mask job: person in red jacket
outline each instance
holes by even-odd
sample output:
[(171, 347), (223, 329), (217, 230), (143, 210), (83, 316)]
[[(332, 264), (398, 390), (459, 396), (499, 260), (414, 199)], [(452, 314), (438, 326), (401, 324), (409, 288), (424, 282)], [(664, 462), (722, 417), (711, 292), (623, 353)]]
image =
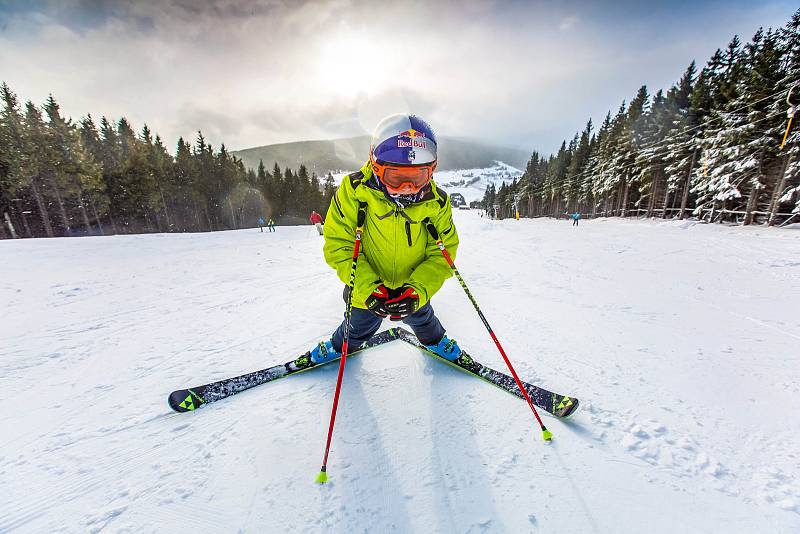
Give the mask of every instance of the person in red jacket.
[(319, 215), (316, 211), (312, 211), (310, 218), (311, 223), (315, 225), (321, 237), (323, 234), (323, 220), (320, 214)]

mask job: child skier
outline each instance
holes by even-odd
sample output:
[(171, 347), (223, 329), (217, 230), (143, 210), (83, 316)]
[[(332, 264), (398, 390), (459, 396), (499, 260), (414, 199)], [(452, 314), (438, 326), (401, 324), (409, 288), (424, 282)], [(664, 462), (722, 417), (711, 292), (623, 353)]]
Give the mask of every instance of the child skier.
[(258, 225), (260, 229), (260, 230), (263, 234), (263, 227), (265, 223), (263, 217), (259, 217), (258, 221)]
[(579, 212), (575, 211), (572, 215), (573, 222), (573, 226), (578, 226), (581, 217)]
[(275, 223), (273, 219), (273, 218), (270, 217), (268, 222), (267, 225), (270, 233), (275, 231)]
[[(437, 161), (436, 138), (430, 126), (423, 120), (413, 115), (398, 114), (387, 117), (378, 124), (372, 138), (369, 159), (359, 171), (344, 178), (331, 200), (324, 232), (324, 254), (326, 261), (337, 273), (342, 282), (348, 283), (352, 264), (357, 216), (362, 209), (366, 215), (352, 298), (349, 338), (349, 348), (358, 348), (378, 331), (383, 318), (401, 320), (410, 326), (420, 341), (442, 357), (454, 362), (462, 352), (458, 344), (447, 336), (430, 303), (431, 299), (453, 272), (425, 227), (428, 222), (433, 224), (451, 255), (455, 257), (458, 239), (447, 194), (436, 186), (432, 178)], [(329, 340), (322, 342), (310, 352), (312, 361), (319, 363), (341, 356), (345, 326), (344, 321)]]

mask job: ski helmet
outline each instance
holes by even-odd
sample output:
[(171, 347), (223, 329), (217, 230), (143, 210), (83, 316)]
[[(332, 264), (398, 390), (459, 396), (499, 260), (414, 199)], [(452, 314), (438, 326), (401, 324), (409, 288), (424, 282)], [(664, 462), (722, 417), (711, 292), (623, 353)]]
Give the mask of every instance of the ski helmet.
[(428, 123), (415, 115), (395, 114), (384, 118), (377, 126), (372, 137), (370, 151), (370, 160), (373, 172), (391, 195), (412, 195), (418, 192), (430, 182), (437, 163), (437, 144), (435, 134)]

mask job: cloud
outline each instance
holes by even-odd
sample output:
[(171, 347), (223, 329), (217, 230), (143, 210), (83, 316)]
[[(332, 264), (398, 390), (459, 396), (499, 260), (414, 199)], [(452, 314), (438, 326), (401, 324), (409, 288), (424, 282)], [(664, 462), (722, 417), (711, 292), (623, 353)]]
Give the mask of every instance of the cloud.
[[(138, 129), (146, 122), (172, 148), (179, 135), (192, 140), (200, 128), (215, 147), (223, 142), (232, 149), (303, 139), (357, 135), (370, 130), (381, 116), (404, 109), (422, 114), (441, 134), (484, 138), (497, 143), (552, 152), (591, 116), (597, 121), (645, 82), (654, 90), (674, 82), (693, 58), (702, 62), (735, 33), (754, 31), (758, 25), (781, 25), (793, 11), (790, 5), (751, 6), (728, 1), (708, 9), (692, 2), (683, 6), (680, 17), (667, 7), (607, 4), (565, 5), (494, 0), (468, 2), (399, 0), (390, 3), (361, 0), (299, 1), (194, 0), (127, 2), (94, 1), (2, 4), (0, 14), (0, 75), (22, 98), (41, 103), (51, 91), (67, 113), (77, 118), (90, 111), (95, 118), (126, 116)], [(692, 31), (681, 17), (690, 17), (703, 32)]]
[(577, 16), (571, 15), (566, 17), (560, 22), (559, 26), (559, 30), (564, 31), (568, 31), (574, 28), (578, 24), (579, 20)]

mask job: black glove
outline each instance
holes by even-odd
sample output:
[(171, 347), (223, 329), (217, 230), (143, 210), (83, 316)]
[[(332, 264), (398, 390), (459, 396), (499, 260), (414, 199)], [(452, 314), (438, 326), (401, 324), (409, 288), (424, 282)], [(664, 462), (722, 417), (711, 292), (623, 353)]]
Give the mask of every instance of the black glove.
[(391, 320), (400, 320), (414, 313), (419, 307), (419, 296), (412, 286), (404, 285), (392, 292), (392, 297), (385, 301), (385, 308)]
[(366, 300), (365, 303), (370, 311), (381, 317), (386, 317), (390, 315), (386, 307), (386, 303), (390, 296), (389, 292), (383, 284), (378, 285)]

